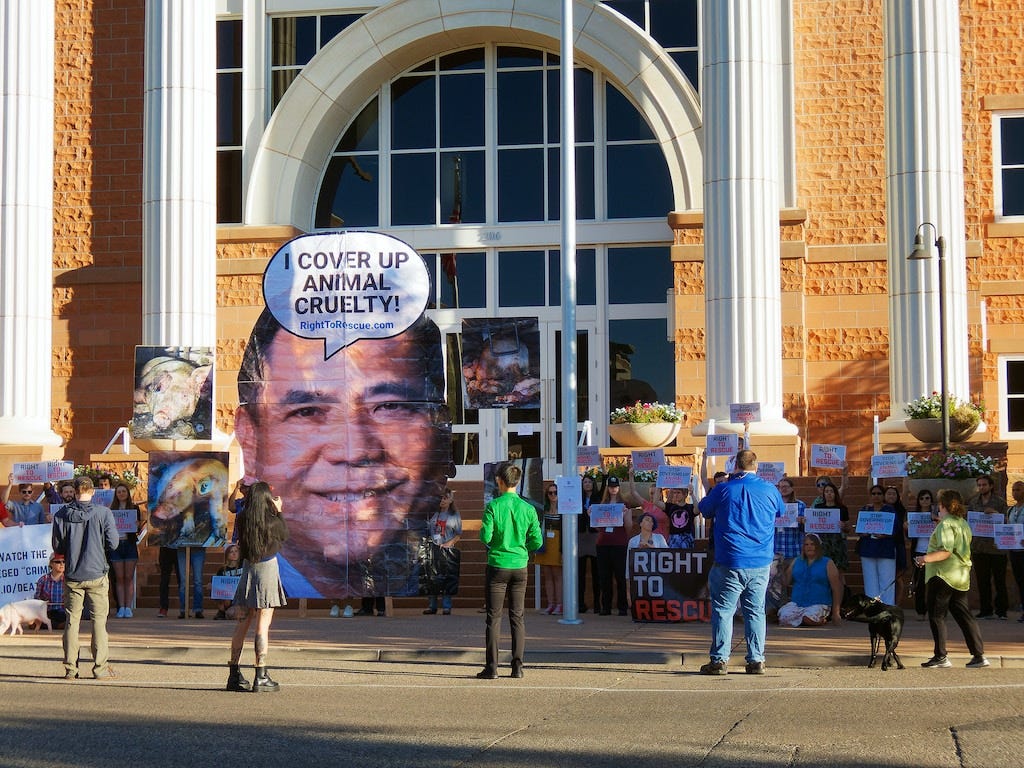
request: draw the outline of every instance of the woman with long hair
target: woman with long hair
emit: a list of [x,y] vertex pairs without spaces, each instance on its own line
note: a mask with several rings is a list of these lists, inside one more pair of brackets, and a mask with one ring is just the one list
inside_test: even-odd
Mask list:
[[114,499],[111,504],[111,510],[130,510],[135,512],[135,523],[134,530],[129,530],[121,533],[118,547],[110,553],[109,560],[113,568],[115,596],[118,608],[116,614],[117,618],[133,618],[132,606],[135,596],[135,576],[139,555],[137,545],[138,533],[143,521],[139,505],[132,500],[130,488],[124,482],[118,482],[115,487]]
[[589,475],[584,475],[581,480],[582,512],[579,517],[577,531],[578,577],[578,613],[585,613],[589,610],[586,598],[587,574],[589,566],[592,600],[591,604],[597,613],[599,609],[599,581],[596,544],[598,535],[597,531],[589,525],[590,519],[589,509],[591,505],[600,503],[603,491],[599,480]]
[[[927,617],[925,572],[923,568],[915,568],[912,580],[914,594],[915,610],[921,620]],[[937,523],[939,519],[937,506],[934,502],[934,496],[932,490],[926,488],[919,491],[916,498],[916,512],[929,514],[932,522]],[[930,537],[915,537],[913,548],[913,554],[914,558],[927,553]]]
[[819,484],[820,498],[814,502],[814,508],[839,510],[841,533],[826,533],[819,536],[824,556],[832,559],[842,578],[849,567],[849,559],[846,536],[848,529],[849,514],[847,506],[842,502],[840,489],[828,479],[823,483]]
[[886,534],[860,534],[857,547],[861,560],[865,592],[868,596],[878,598],[884,603],[891,604],[895,603],[896,581],[898,570],[899,550],[903,542],[903,521],[895,508],[885,502],[886,489],[878,484],[872,486],[869,492],[870,502],[862,508],[860,512],[885,512],[893,514],[894,522],[892,533]]
[[[600,615],[611,615],[613,599],[613,580],[615,584],[615,601],[620,616],[626,616],[628,612],[626,569],[627,546],[632,532],[633,522],[630,508],[624,506],[623,526],[602,528],[599,532],[596,544],[600,586],[599,596],[600,600],[599,611]],[[620,479],[612,475],[607,481],[601,504],[626,504],[621,493]]]
[[561,540],[561,519],[558,512],[558,488],[553,482],[546,490],[543,512],[540,516],[540,521],[544,543],[534,554],[534,563],[539,566],[541,582],[547,603],[545,608],[540,610],[541,613],[559,616],[563,615],[563,570]]
[[[288,537],[287,526],[281,514],[281,498],[273,495],[271,487],[266,482],[257,482],[250,488],[243,510],[237,515],[235,524],[239,531],[239,540],[243,561],[243,571],[232,603],[240,608],[241,614],[231,642],[230,672],[226,688],[232,691],[277,691],[280,685],[269,677],[266,664],[269,641],[269,631],[275,607],[286,605],[285,594],[281,583],[276,555]],[[255,680],[250,684],[240,672],[239,662],[246,635],[254,617],[256,621],[254,644],[255,652]]]
[[952,665],[947,656],[946,639],[946,616],[950,612],[960,628],[972,657],[966,665],[970,669],[990,666],[984,654],[984,644],[976,621],[968,606],[968,592],[970,588],[971,554],[970,549],[972,534],[966,520],[967,512],[961,495],[956,490],[944,489],[938,493],[938,523],[930,538],[927,552],[914,558],[914,565],[925,570],[928,616],[934,643],[934,656],[921,665],[926,668],[948,668]]

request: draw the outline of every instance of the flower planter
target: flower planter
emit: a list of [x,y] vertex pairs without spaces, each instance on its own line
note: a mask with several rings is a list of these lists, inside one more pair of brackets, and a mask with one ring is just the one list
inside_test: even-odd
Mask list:
[[[927,443],[942,443],[942,420],[938,418],[927,418],[925,419],[907,419],[905,423],[907,431],[919,441]],[[949,442],[961,442],[967,440],[977,430],[978,422],[966,423],[951,419],[949,423]]]
[[660,422],[656,423],[635,423],[609,424],[608,429],[609,436],[619,447],[655,448],[667,446],[675,440],[680,430],[680,423],[674,422]]

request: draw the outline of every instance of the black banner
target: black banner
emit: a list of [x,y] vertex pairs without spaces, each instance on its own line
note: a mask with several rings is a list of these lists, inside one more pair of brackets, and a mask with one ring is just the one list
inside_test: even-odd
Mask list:
[[706,577],[711,566],[711,558],[706,549],[706,542],[699,542],[696,549],[662,549],[648,548],[631,550],[628,562],[628,571],[632,616],[635,621],[670,623],[692,621],[710,622],[710,603]]

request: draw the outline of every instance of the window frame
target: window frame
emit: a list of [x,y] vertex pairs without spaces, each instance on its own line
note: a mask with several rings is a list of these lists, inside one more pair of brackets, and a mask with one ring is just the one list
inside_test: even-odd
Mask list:
[[1007,164],[1003,162],[1001,127],[1004,119],[1017,119],[1024,120],[1024,109],[994,112],[992,116],[992,155],[993,177],[993,205],[995,222],[1024,222],[1024,213],[1014,214],[1004,214],[1003,203],[1003,190],[1002,179],[1003,171],[1007,169],[1019,169],[1024,171],[1024,163]]
[[1009,427],[1009,402],[1011,398],[1015,400],[1024,400],[1024,393],[1012,394],[1007,391],[1007,364],[1011,362],[1024,365],[1024,354],[1004,354],[997,357],[997,369],[999,400],[998,404],[999,420],[999,436],[1001,440],[1024,440],[1024,430],[1016,431],[1011,431]]

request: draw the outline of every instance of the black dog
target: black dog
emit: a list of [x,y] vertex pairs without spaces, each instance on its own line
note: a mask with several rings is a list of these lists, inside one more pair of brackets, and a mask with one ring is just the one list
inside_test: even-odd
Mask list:
[[879,653],[880,640],[885,640],[885,650],[882,660],[881,669],[886,672],[894,661],[899,669],[905,668],[896,652],[902,633],[904,621],[904,611],[897,606],[885,604],[877,599],[861,594],[846,596],[842,603],[840,614],[843,619],[868,623],[871,643],[871,653],[868,669],[874,666]]

